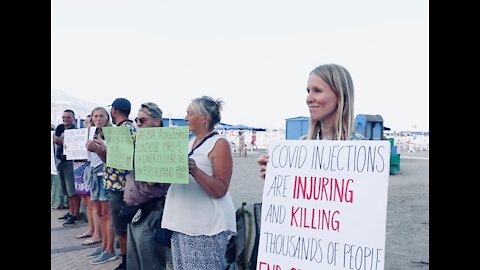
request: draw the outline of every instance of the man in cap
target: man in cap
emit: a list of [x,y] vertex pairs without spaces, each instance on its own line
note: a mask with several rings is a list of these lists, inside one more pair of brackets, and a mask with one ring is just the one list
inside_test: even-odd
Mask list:
[[[122,263],[115,269],[126,269],[127,235],[127,223],[120,219],[118,215],[121,209],[126,204],[123,200],[125,186],[126,176],[129,172],[128,170],[113,168],[104,164],[104,187],[108,192],[112,225],[116,236],[118,236],[120,251],[122,255]],[[116,98],[112,104],[110,113],[112,121],[117,126],[122,126],[129,127],[130,132],[134,145],[136,136],[136,127],[132,121],[128,119],[131,108],[131,104],[126,98]],[[99,256],[90,263],[95,265],[110,261],[117,258],[113,249],[113,238],[112,242],[107,244],[105,251]],[[105,145],[99,146],[102,150],[99,156],[106,159],[107,152]]]
[[[132,122],[132,121],[128,119],[129,114],[131,109],[131,104],[127,99],[123,98],[118,98],[114,100],[114,102],[109,106],[111,106],[111,110],[112,122],[118,126],[120,126],[123,122],[128,121]],[[115,115],[116,117],[113,116]]]
[[[166,183],[144,182],[140,180],[135,180],[135,172],[133,169],[126,177],[124,200],[128,206],[141,206],[142,211],[140,220],[136,221],[135,218],[128,224],[127,259],[127,269],[166,269],[166,259],[165,248],[156,243],[154,239],[155,233],[155,228],[151,225],[160,222],[166,194],[170,184]],[[145,102],[140,107],[135,120],[139,129],[144,128],[163,127],[162,116],[162,111],[154,102]],[[171,265],[172,270],[174,265]]]

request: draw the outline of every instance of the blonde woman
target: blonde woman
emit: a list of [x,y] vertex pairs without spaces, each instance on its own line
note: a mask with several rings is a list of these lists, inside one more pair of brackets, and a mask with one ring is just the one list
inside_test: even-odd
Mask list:
[[[355,132],[353,128],[354,118],[354,88],[352,79],[347,69],[337,64],[325,64],[317,67],[311,72],[308,79],[306,88],[307,92],[306,103],[310,112],[310,123],[307,135],[301,138],[308,140],[340,140],[365,139],[363,136]],[[266,154],[263,154],[256,160],[260,166],[260,177],[265,179],[266,167],[270,157]]]
[[[89,178],[90,180],[88,185],[90,190],[91,200],[93,207],[93,213],[94,227],[101,229],[96,230],[89,242],[101,242],[101,246],[97,248],[91,253],[87,255],[87,258],[96,258],[104,254],[114,254],[113,246],[114,240],[114,234],[111,225],[110,210],[107,192],[103,185],[103,168],[104,162],[102,158],[99,154],[101,151],[100,146],[96,141],[105,139],[103,135],[102,128],[103,127],[112,125],[108,111],[102,107],[95,107],[91,114],[92,128],[96,127],[95,135],[93,140],[87,140],[86,145],[87,149],[89,152],[90,167]],[[112,259],[117,257],[111,256]]]

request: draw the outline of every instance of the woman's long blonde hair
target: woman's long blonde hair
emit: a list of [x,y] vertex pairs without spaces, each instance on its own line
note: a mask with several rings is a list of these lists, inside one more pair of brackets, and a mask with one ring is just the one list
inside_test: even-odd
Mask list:
[[[91,124],[91,126],[95,126],[94,122],[93,121],[93,116],[94,112],[98,110],[102,111],[103,114],[107,116],[107,121],[105,126],[112,126],[110,118],[110,115],[107,110],[103,107],[95,107],[92,111],[90,120]],[[103,133],[101,129],[97,129],[96,132],[97,139],[99,137],[104,138]]]
[[[333,132],[333,139],[338,140],[348,140],[351,138],[353,130],[354,112],[354,89],[353,82],[349,73],[348,70],[341,66],[336,64],[324,64],[326,65],[321,65],[315,68],[310,74],[314,74],[327,83],[338,97],[338,104],[335,119],[335,124]],[[310,124],[308,132],[304,139],[310,140],[320,138],[322,138],[321,134],[321,122],[310,119]]]

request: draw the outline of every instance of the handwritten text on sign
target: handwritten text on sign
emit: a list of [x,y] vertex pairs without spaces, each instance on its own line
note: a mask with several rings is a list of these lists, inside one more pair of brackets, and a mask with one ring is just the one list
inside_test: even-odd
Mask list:
[[387,199],[390,153],[390,141],[352,141],[284,140],[270,142],[268,152],[270,156],[263,194],[261,235],[256,269],[268,270],[315,269],[384,269],[384,263]]
[[112,127],[103,127],[102,129],[104,133],[106,141],[107,147],[107,157],[106,162],[107,166],[118,169],[131,170],[133,169],[133,165],[134,143],[132,136],[130,132],[130,127],[124,126],[116,126]]
[[146,128],[141,128],[137,129],[135,155],[135,176],[136,180],[151,182],[166,183],[178,183],[187,184],[189,180],[188,173],[188,133],[189,129],[188,126],[182,126],[180,127],[168,127]]
[[65,130],[64,139],[64,150],[67,160],[74,160],[87,159],[87,150],[85,144],[87,140],[87,132],[88,132],[87,128],[81,128],[77,129],[69,129]]

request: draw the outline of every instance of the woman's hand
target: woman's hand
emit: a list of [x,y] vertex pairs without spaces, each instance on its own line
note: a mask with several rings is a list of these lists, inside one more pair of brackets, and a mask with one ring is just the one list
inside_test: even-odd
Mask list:
[[197,172],[198,168],[194,159],[190,158],[188,160],[189,174],[190,174],[195,177],[195,173]]
[[88,151],[97,153],[98,154],[101,152],[105,151],[106,146],[105,145],[102,139],[94,139],[92,140],[88,139],[85,144]]
[[[93,140],[87,140],[87,150],[97,153],[99,157],[100,157],[102,161],[106,162],[106,146],[103,140],[101,139],[94,138]],[[90,146],[90,150],[89,148]]]
[[260,177],[263,179],[265,179],[266,170],[268,161],[269,161],[269,155],[267,154],[261,154],[257,160],[257,162],[260,166]]
[[89,140],[87,140],[85,145],[87,150],[91,152],[95,152],[95,150],[97,150],[99,146],[99,145],[91,140],[87,139]]

